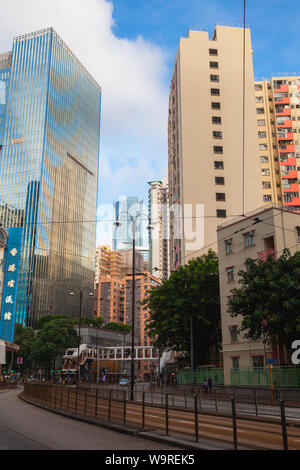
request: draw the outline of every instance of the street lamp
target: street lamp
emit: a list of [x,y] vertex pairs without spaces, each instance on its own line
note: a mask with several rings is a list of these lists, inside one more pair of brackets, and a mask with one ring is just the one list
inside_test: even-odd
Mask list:
[[[136,230],[137,220],[141,217],[146,217],[149,222],[149,217],[144,214],[138,213],[136,217],[134,217],[127,211],[120,211],[119,216],[122,212],[128,215],[132,223],[133,254],[132,277],[132,335],[131,368],[131,389],[130,400],[134,401],[135,369],[134,359],[135,353],[135,268],[136,270],[135,262],[136,240]],[[122,224],[118,219],[114,224],[115,227],[120,227]],[[148,230],[152,230],[153,226],[149,223]]]
[[[77,383],[79,383],[80,379],[80,355],[81,335],[81,329],[82,311],[83,291],[81,288],[80,293],[80,300],[79,319],[79,331],[78,348],[77,367],[78,368],[77,379]],[[70,292],[70,296],[75,296],[75,294],[72,290],[72,292]],[[94,293],[90,292],[89,295],[90,296],[94,296]]]

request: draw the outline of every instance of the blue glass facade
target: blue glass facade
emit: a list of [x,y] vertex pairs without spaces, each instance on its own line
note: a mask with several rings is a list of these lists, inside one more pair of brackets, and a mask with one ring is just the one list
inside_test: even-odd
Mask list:
[[[1,54],[0,59],[0,191],[0,222],[5,228],[23,227],[22,245],[16,305],[16,322],[34,325],[39,318],[47,314],[65,314],[78,317],[79,311],[79,290],[84,289],[83,315],[92,316],[92,300],[88,295],[93,286],[93,281],[99,151],[101,89],[53,29],[49,29],[15,38],[9,66],[1,69]],[[70,291],[78,292],[78,296],[69,296]],[[5,87],[1,84],[6,76]],[[3,99],[3,88],[7,98]]]

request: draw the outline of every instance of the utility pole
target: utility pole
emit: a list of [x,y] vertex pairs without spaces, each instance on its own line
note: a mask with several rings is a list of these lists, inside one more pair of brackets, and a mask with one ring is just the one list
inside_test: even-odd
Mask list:
[[135,246],[136,226],[136,222],[132,217],[133,230],[132,228],[133,234],[133,253],[132,276],[132,342],[131,365],[131,401],[134,401],[134,396],[135,374],[135,366],[134,362],[135,350]]

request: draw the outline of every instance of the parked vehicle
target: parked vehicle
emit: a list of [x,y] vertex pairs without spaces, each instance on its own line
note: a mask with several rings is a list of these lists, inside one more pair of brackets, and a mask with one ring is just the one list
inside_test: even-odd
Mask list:
[[129,383],[128,379],[124,378],[120,380],[119,385],[125,386],[129,384]]

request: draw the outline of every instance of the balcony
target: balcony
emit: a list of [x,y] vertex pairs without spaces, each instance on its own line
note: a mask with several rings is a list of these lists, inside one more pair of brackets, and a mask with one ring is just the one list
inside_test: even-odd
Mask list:
[[295,145],[293,144],[283,144],[285,145],[280,145],[280,152],[283,153],[295,153]]
[[290,104],[290,97],[275,97],[275,104]]
[[278,108],[275,110],[276,114],[277,117],[282,116],[291,116],[291,108],[289,107],[287,108]]
[[281,85],[279,89],[274,89],[273,92],[276,93],[285,93],[289,92],[289,85]]
[[298,174],[297,170],[293,170],[287,171],[282,170],[281,172],[283,180],[284,179],[297,179],[298,175]]
[[284,121],[284,122],[280,124],[281,123],[277,123],[277,128],[292,128],[293,126],[293,121],[291,120],[288,120]]
[[281,141],[287,140],[289,141],[294,140],[294,133],[286,133],[283,135],[278,135],[278,140]]
[[258,261],[265,261],[267,260],[269,256],[273,256],[274,259],[278,258],[277,257],[277,251],[274,249],[268,249],[258,253],[257,256]]

